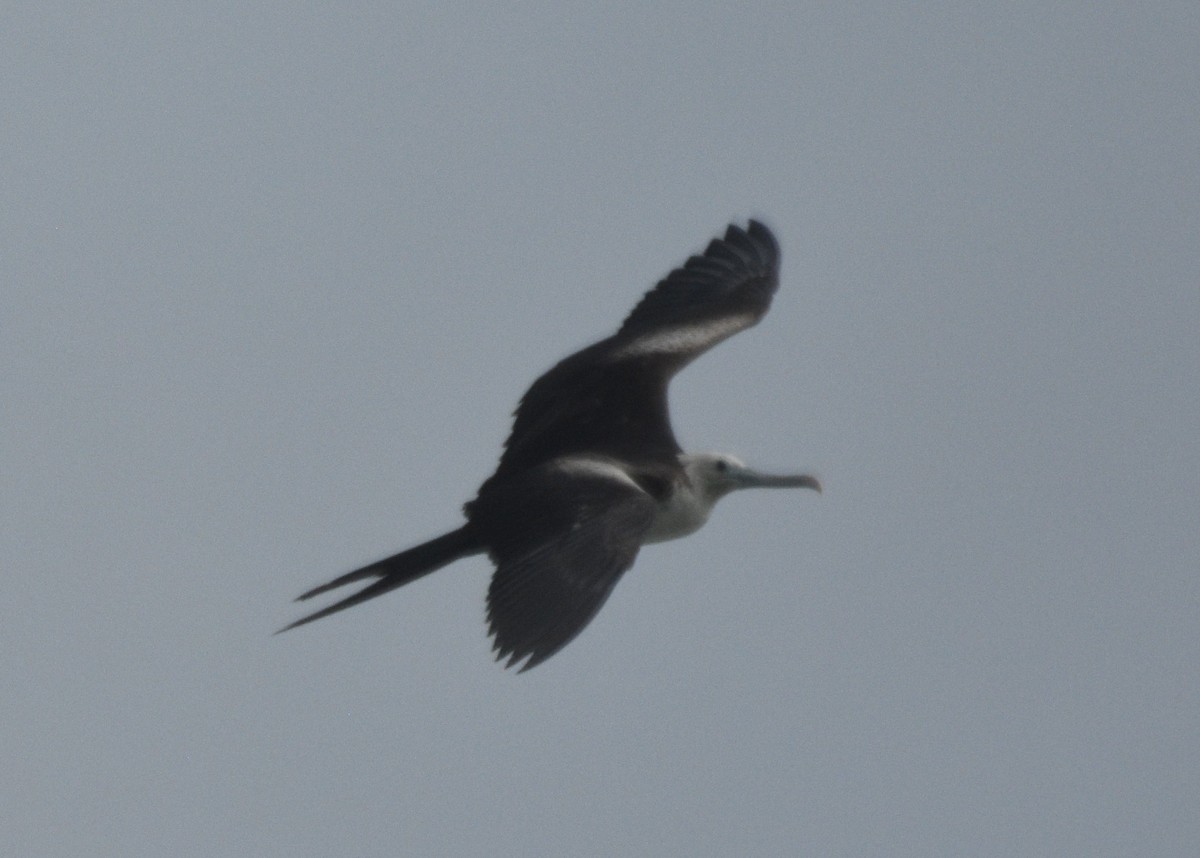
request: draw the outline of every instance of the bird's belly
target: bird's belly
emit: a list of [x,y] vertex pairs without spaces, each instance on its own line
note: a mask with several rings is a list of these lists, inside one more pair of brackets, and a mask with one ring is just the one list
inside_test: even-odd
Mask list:
[[677,491],[659,505],[657,515],[642,541],[646,543],[661,542],[686,536],[696,531],[707,521],[709,509],[703,505],[689,492]]

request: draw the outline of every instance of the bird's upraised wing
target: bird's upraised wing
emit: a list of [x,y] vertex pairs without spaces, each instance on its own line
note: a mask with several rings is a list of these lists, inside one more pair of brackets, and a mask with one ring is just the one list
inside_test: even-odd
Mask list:
[[645,295],[626,318],[614,339],[614,355],[645,354],[675,355],[685,363],[726,338],[756,323],[767,312],[779,282],[780,248],[768,227],[751,219],[746,230],[730,224],[723,238],[712,240],[702,255],[695,255],[670,273]]
[[674,455],[680,450],[670,426],[666,391],[670,380],[678,370],[716,344],[759,321],[768,310],[779,281],[780,249],[768,227],[751,219],[746,230],[731,224],[722,238],[712,240],[702,255],[692,256],[647,292],[613,335],[566,358],[535,381],[519,404],[498,473],[528,468],[554,457],[584,450],[597,450],[621,457],[631,454],[622,444],[635,440],[639,454]]

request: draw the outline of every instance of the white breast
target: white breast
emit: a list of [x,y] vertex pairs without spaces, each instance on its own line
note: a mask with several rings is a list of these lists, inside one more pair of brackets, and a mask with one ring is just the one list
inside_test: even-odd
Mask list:
[[[697,531],[707,520],[716,499],[696,491],[696,485],[700,484],[699,474],[690,474],[688,478],[676,482],[671,493],[662,501],[658,503],[656,517],[643,539],[643,544],[665,541],[685,536]],[[563,457],[554,461],[553,466],[565,473],[610,480],[627,485],[639,492],[646,493],[617,462],[607,458],[582,455]]]
[[679,482],[672,493],[660,504],[655,520],[643,539],[644,543],[661,542],[689,535],[699,529],[707,520],[713,504],[699,496],[689,482]]

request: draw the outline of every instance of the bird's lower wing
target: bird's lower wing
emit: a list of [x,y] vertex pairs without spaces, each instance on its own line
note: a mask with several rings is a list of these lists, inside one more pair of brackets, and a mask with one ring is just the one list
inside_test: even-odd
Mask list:
[[585,502],[576,502],[572,508],[558,510],[567,524],[533,547],[495,558],[498,565],[488,592],[488,620],[498,660],[507,658],[507,667],[527,658],[521,670],[527,670],[545,660],[571,641],[593,618],[609,596],[621,575],[632,565],[655,514],[655,502],[645,493],[629,488],[617,488],[610,491],[590,494]]

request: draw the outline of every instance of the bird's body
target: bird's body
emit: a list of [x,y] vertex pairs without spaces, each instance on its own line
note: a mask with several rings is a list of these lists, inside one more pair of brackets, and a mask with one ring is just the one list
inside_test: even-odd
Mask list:
[[358,592],[285,628],[301,625],[380,595],[463,557],[484,552],[498,565],[488,592],[488,617],[497,655],[528,670],[562,648],[593,618],[643,544],[681,537],[701,528],[717,500],[733,489],[760,486],[821,488],[814,477],[803,475],[780,477],[755,473],[731,455],[683,453],[670,427],[666,388],[676,372],[708,348],[757,322],[766,312],[778,283],[779,249],[765,226],[751,220],[747,231],[733,225],[700,256],[693,256],[645,295],[615,334],[564,359],[534,382],[521,401],[499,465],[464,509],[466,524],[455,530],[303,593],[301,600],[359,580],[378,579]]

